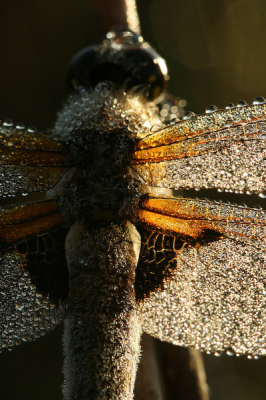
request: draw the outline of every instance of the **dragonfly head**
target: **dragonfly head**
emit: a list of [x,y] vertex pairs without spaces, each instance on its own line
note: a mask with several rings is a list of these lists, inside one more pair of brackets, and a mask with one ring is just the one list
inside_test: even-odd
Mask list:
[[87,47],[76,54],[71,62],[69,74],[69,85],[72,90],[80,86],[87,88],[94,88],[100,82],[107,81],[114,85],[116,89],[122,88],[126,91],[133,90],[142,90],[146,88],[146,95],[148,100],[155,100],[165,89],[168,78],[166,63],[159,55],[147,42],[144,42],[141,36],[129,30],[122,29],[107,33],[105,40],[99,45]]

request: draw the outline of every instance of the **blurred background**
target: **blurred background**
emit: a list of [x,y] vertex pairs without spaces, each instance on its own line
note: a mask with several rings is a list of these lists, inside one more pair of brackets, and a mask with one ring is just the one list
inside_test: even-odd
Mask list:
[[[262,0],[225,0],[221,2],[206,0],[140,0],[138,5],[143,35],[167,61],[170,75],[169,92],[188,101],[186,109],[200,114],[211,103],[223,109],[228,102],[246,100],[249,104],[258,95],[266,96],[266,2]],[[67,66],[73,55],[83,47],[99,42],[99,33],[90,0],[0,0],[0,119],[10,118],[14,121],[37,126],[39,130],[45,130],[51,126],[60,107],[67,95],[66,84]],[[0,400],[61,400],[62,368],[61,345],[62,327],[51,334],[33,343],[24,345],[0,356]],[[266,398],[266,359],[249,360],[245,357],[238,357],[204,355],[208,381],[212,393],[211,400],[261,400]]]

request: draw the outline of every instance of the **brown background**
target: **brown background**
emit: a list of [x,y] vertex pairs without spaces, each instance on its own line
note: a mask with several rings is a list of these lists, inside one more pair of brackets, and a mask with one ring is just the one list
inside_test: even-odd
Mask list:
[[[227,102],[236,102],[243,99],[250,103],[257,95],[266,95],[266,3],[262,0],[245,0],[216,2],[207,0],[141,0],[139,5],[143,35],[167,60],[171,77],[169,88],[173,94],[186,99],[188,103],[187,109],[202,113],[210,103],[223,108]],[[28,125],[35,125],[40,129],[47,129],[54,122],[55,114],[67,94],[65,83],[68,62],[76,51],[85,46],[99,41],[99,34],[89,1],[79,0],[0,0],[0,118],[11,118],[16,122],[21,121]],[[34,343],[28,344],[9,352],[4,352],[0,357],[0,400],[57,400],[62,399],[60,386],[62,382],[61,367],[61,329]],[[266,359],[251,361],[245,358],[205,356],[207,372],[213,400],[261,400],[266,398]]]

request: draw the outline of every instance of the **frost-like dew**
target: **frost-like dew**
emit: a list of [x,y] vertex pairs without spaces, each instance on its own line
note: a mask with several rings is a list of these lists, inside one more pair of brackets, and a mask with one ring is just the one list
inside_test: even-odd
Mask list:
[[142,302],[139,309],[143,317],[143,329],[147,332],[162,340],[169,341],[177,345],[193,347],[201,346],[202,350],[214,352],[218,350],[223,351],[230,347],[234,353],[265,355],[266,349],[265,320],[266,316],[265,295],[266,276],[265,269],[265,242],[260,242],[260,247],[254,240],[237,240],[229,237],[198,249],[188,248],[181,251],[177,256],[176,270],[171,279],[165,283],[162,291],[153,294]]
[[[189,188],[215,188],[219,190],[246,191],[257,194],[265,192],[266,186],[266,142],[264,133],[266,128],[265,117],[265,108],[264,104],[249,107],[245,106],[227,111],[216,112],[198,116],[186,121],[178,122],[175,126],[166,128],[142,140],[138,150],[134,153],[132,162],[133,168],[143,176],[149,185],[176,189]],[[149,165],[148,169],[145,162]],[[240,120],[245,122],[239,123]]]
[[32,283],[30,275],[23,267],[26,263],[26,257],[19,254],[11,253],[0,258],[0,329],[1,333],[0,350],[6,348],[10,349],[16,345],[32,340],[44,335],[55,328],[63,319],[65,312],[65,307],[60,303],[56,305],[52,303],[48,295],[41,294]]

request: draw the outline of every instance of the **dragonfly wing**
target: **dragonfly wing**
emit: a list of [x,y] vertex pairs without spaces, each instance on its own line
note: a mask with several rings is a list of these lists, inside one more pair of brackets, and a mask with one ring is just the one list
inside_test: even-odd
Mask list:
[[214,188],[222,190],[230,190],[238,192],[250,192],[264,195],[266,191],[266,108],[264,103],[259,105],[247,106],[200,115],[184,120],[153,133],[136,143],[136,148],[132,158],[132,168],[140,174],[148,185],[177,189],[188,188]]
[[68,294],[68,275],[65,257],[64,245],[67,229],[62,226],[62,220],[57,208],[57,204],[53,200],[45,203],[35,203],[2,209],[0,216],[0,247],[1,251],[0,268],[0,350],[12,347],[23,342],[30,341],[49,332],[61,322],[65,313],[65,304]]
[[[65,256],[64,242],[67,232],[55,201],[46,197],[46,191],[54,187],[64,173],[70,169],[71,164],[65,151],[64,143],[54,140],[46,135],[4,123],[0,128],[0,198],[0,267],[0,351],[20,343],[32,340],[47,333],[60,323],[64,317],[68,292],[68,274]],[[53,196],[51,189],[48,197]]]
[[18,129],[11,126],[0,125],[0,197],[9,197],[14,196],[18,193],[40,192],[48,189],[54,186],[61,177],[69,168],[69,161],[66,155],[63,143],[52,139],[39,133]]
[[139,228],[142,235],[142,247],[136,277],[136,289],[138,304],[144,331],[162,340],[183,346],[197,348],[207,351],[224,351],[253,355],[266,354],[266,334],[265,329],[266,307],[266,277],[265,262],[266,212],[260,209],[255,209],[214,202],[181,198],[163,198],[147,197],[139,211]]

